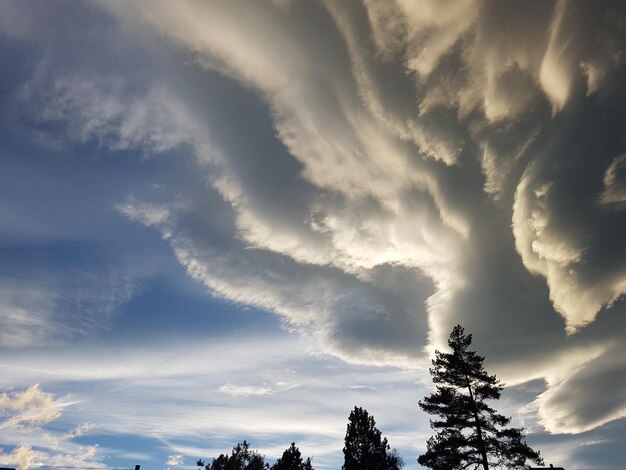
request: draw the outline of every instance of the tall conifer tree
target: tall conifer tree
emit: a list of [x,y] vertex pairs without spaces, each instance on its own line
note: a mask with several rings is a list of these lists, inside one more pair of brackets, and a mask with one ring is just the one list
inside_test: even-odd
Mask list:
[[426,413],[439,417],[430,421],[431,427],[437,433],[427,441],[427,452],[417,459],[420,464],[434,470],[458,470],[463,469],[476,470],[529,468],[527,460],[542,464],[540,455],[526,444],[523,428],[505,427],[510,423],[510,419],[498,413],[486,403],[486,400],[495,400],[500,398],[503,386],[494,375],[488,375],[483,368],[484,357],[479,356],[475,351],[468,350],[473,337],[465,333],[461,325],[456,325],[449,338],[448,344],[452,352],[448,353],[436,352],[430,371],[433,381],[436,385],[436,391],[418,403]]

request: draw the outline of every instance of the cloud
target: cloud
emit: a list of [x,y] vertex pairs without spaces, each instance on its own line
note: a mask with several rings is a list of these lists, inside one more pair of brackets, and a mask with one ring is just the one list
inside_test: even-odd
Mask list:
[[41,454],[33,450],[31,446],[27,444],[22,444],[13,450],[7,456],[0,453],[0,457],[9,465],[15,465],[24,469],[29,469],[40,459]]
[[58,333],[59,326],[45,313],[54,298],[54,293],[40,289],[28,289],[21,285],[17,287],[8,282],[2,290],[6,293],[0,306],[2,313],[2,332],[0,336],[4,345],[19,347],[35,344],[54,332]]
[[135,292],[140,282],[152,268],[145,266],[125,266],[122,261],[117,267],[114,263],[108,267],[102,266],[100,272],[96,272],[91,266],[73,266],[52,268],[51,266],[38,266],[21,273],[22,266],[17,266],[12,279],[0,275],[0,292],[2,296],[0,303],[0,339],[5,347],[19,347],[47,344],[57,344],[93,331],[106,329],[108,323],[121,305],[129,300]]
[[171,466],[176,466],[183,465],[185,460],[183,456],[179,454],[174,454],[176,455],[170,455],[167,460],[166,465]]
[[120,204],[115,208],[132,220],[134,220],[142,223],[148,227],[157,226],[166,222],[169,217],[170,219],[170,213],[167,209],[150,205],[144,204],[138,206],[129,204]]
[[[554,308],[565,317],[569,331],[573,332],[594,320],[601,310],[611,305],[624,294],[624,266],[610,261],[609,250],[620,250],[620,242],[612,238],[613,232],[619,239],[620,228],[615,232],[620,214],[597,209],[598,195],[606,179],[605,166],[612,168],[618,133],[608,136],[588,118],[600,112],[595,106],[588,106],[586,115],[580,114],[556,133],[544,158],[531,163],[522,176],[518,185],[513,206],[513,230],[517,248],[527,269],[546,278]],[[584,127],[590,130],[585,138],[575,142],[579,150],[572,148],[571,134]],[[572,165],[565,171],[556,171],[555,162],[562,162],[568,157]],[[597,146],[600,138],[607,142],[607,149],[600,151]],[[596,179],[589,178],[590,171],[595,171]],[[617,122],[623,122],[623,117],[616,117]],[[593,153],[596,159],[588,158]]]
[[[48,351],[12,352],[7,359],[12,366],[3,367],[2,379],[7,383],[21,383],[35,376],[51,376],[56,388],[71,391],[73,404],[62,409],[67,423],[98,422],[96,439],[125,429],[124,441],[134,435],[156,440],[163,457],[179,454],[193,458],[209,458],[227,451],[243,436],[270,459],[281,455],[288,442],[295,440],[305,454],[313,455],[319,468],[330,468],[340,457],[348,411],[356,404],[363,406],[375,415],[379,427],[406,459],[413,461],[430,433],[426,417],[415,405],[417,397],[424,396],[431,384],[417,372],[385,367],[354,366],[332,357],[306,352],[311,347],[285,332],[271,336],[253,331],[245,335],[227,338],[196,336],[173,342],[124,344],[113,351],[92,346],[84,346],[78,350],[69,346],[63,347],[64,354],[51,355]],[[227,395],[219,389],[234,384],[271,388],[272,394]],[[522,415],[516,408],[526,402],[507,393],[498,404],[498,410],[516,419]],[[111,447],[97,447],[97,456],[122,454],[125,460],[139,460],[139,456]],[[541,444],[542,453],[551,461],[565,464],[569,460],[556,458],[561,449]],[[526,392],[533,399],[543,388],[536,386]],[[67,449],[64,454],[85,452],[76,446]],[[600,439],[600,434],[583,435],[583,440]],[[9,445],[13,438],[3,432],[3,444]],[[530,438],[533,443],[537,437],[534,433]]]
[[0,448],[0,462],[5,465],[12,465],[26,470],[34,466],[50,465],[83,466],[93,465],[96,454],[96,446],[86,446],[66,445],[65,441],[81,436],[95,426],[84,423],[68,434],[59,434],[55,431],[50,432],[44,428],[50,423],[59,420],[63,409],[70,405],[66,401],[57,400],[53,394],[42,391],[38,384],[33,384],[23,391],[5,392],[0,395],[0,427],[3,431],[3,445],[14,443],[15,447],[7,454]]
[[66,434],[64,438],[72,439],[84,436],[90,432],[98,426],[92,423],[85,422],[79,425],[72,431]]
[[67,133],[74,139],[84,142],[94,139],[101,146],[114,150],[125,150],[131,148],[140,148],[148,154],[165,152],[183,144],[189,140],[180,124],[184,122],[185,117],[178,114],[178,110],[168,107],[174,102],[163,96],[163,90],[154,89],[147,91],[144,96],[137,97],[129,94],[123,83],[112,77],[91,77],[79,76],[58,78],[51,83],[47,82],[47,73],[40,72],[46,79],[41,79],[37,76],[23,86],[23,99],[30,104],[43,103],[43,108],[38,117],[45,121],[63,121],[68,127]]
[[[269,335],[253,331],[236,337],[193,336],[170,342],[125,344],[113,351],[86,346],[78,352],[70,346],[62,347],[64,354],[53,356],[45,351],[32,351],[26,354],[11,353],[8,359],[11,366],[3,366],[2,381],[18,384],[44,374],[54,379],[55,388],[71,392],[73,404],[63,409],[64,424],[75,423],[78,429],[85,420],[98,426],[91,439],[103,439],[124,429],[126,440],[135,435],[158,442],[154,454],[183,455],[186,459],[209,458],[227,451],[244,437],[271,459],[279,457],[289,442],[294,440],[323,467],[330,467],[340,453],[348,411],[357,403],[374,412],[381,429],[412,427],[426,420],[414,406],[408,413],[406,406],[422,388],[416,384],[414,373],[386,367],[354,366],[327,355],[316,354],[294,336],[285,332]],[[393,432],[393,445],[412,453],[412,440],[402,440],[400,432]],[[98,446],[96,456],[116,455],[123,450]],[[37,451],[45,440],[39,441],[32,434],[28,440]],[[74,442],[61,440],[58,444],[72,450],[79,451]],[[16,445],[12,436],[3,433],[3,445]],[[272,393],[247,393],[269,388]],[[355,383],[369,386],[352,388]],[[121,361],[129,367],[120,367]]]
[[8,454],[4,454],[0,449],[0,460],[5,465],[10,465],[25,470],[45,466],[70,467],[77,466],[84,466],[97,465],[102,468],[107,468],[99,462],[92,461],[96,454],[96,447],[82,448],[79,454],[75,455],[65,454],[50,454],[45,451],[35,450],[30,444],[20,444]]
[[40,426],[58,418],[61,413],[59,405],[54,402],[52,395],[41,391],[40,386],[36,384],[31,386],[26,390],[22,392],[15,392],[10,394],[4,393],[0,396],[0,408],[6,413],[12,413],[10,417],[0,424],[0,428],[30,426]]
[[[598,427],[610,421],[626,417],[625,397],[622,392],[626,375],[624,357],[620,347],[614,346],[606,353],[589,361],[573,374],[569,374],[556,378],[547,391],[540,395],[537,400],[543,423],[547,430],[554,433],[569,433],[573,434],[585,432]],[[610,388],[615,391],[607,395],[604,391]]]
[[[598,161],[588,158],[602,138],[599,123],[583,140],[579,131],[607,107],[601,93],[621,95],[613,81],[623,73],[616,39],[620,26],[576,3],[537,4],[513,15],[508,5],[425,3],[420,13],[404,4],[367,2],[364,9],[327,2],[322,9],[293,3],[285,7],[259,4],[249,10],[234,2],[225,7],[189,1],[174,8],[163,2],[150,9],[112,7],[130,25],[136,16],[146,20],[174,44],[193,55],[196,66],[232,79],[260,96],[282,148],[256,137],[263,144],[253,148],[213,135],[210,144],[221,156],[218,169],[206,166],[207,178],[219,198],[210,205],[232,217],[223,233],[235,241],[213,243],[211,230],[188,224],[207,215],[191,193],[184,209],[152,208],[149,214],[138,205],[124,205],[124,213],[162,231],[189,274],[219,296],[276,312],[300,332],[315,335],[328,350],[354,362],[419,364],[422,346],[441,347],[453,323],[464,323],[485,341],[501,334],[500,325],[515,324],[509,335],[523,335],[523,339],[489,342],[486,349],[498,357],[493,362],[515,381],[550,375],[556,356],[569,356],[573,370],[583,362],[576,339],[566,340],[552,309],[562,315],[570,334],[593,322],[599,313],[612,307],[624,292],[622,263],[608,261],[600,243],[619,249],[619,237],[602,237],[619,219],[594,209],[602,197],[620,186],[610,169],[618,149],[619,124],[609,128],[611,147]],[[284,178],[277,180],[261,168],[251,176],[245,169],[261,151],[273,157]],[[504,366],[533,358],[536,374]],[[316,18],[317,31],[293,34],[304,19]],[[381,272],[403,280],[380,290]],[[603,171],[602,188],[587,177],[594,168]],[[533,274],[544,277],[549,296],[531,280]],[[577,163],[565,175],[555,172],[568,161]],[[593,31],[602,31],[591,46],[583,39]],[[582,181],[589,182],[576,196],[569,189]],[[613,52],[592,58],[602,43]],[[409,285],[420,285],[419,295],[408,296]],[[494,288],[504,277],[511,282],[502,290]],[[312,48],[322,36],[329,47]],[[213,109],[229,122],[226,108]],[[571,24],[584,16],[580,32]],[[584,151],[568,152],[575,141]],[[249,131],[246,121],[239,121],[241,132]],[[195,132],[197,149],[205,137]],[[225,30],[233,21],[241,27]],[[514,307],[519,296],[528,299]],[[583,215],[575,207],[589,208]]]
[[270,387],[262,386],[259,387],[255,386],[243,386],[231,384],[226,384],[221,386],[220,386],[218,390],[223,393],[237,397],[239,396],[262,395],[267,395],[273,392]]
[[626,167],[626,154],[616,157],[608,167],[603,178],[604,188],[599,198],[599,203],[604,205],[617,207],[615,209],[622,209],[626,200],[626,181],[624,174]]

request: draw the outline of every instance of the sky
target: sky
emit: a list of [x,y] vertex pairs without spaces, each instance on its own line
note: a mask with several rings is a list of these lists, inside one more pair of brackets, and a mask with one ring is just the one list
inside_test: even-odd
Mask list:
[[293,440],[318,470],[340,469],[347,418],[354,405],[366,408],[411,470],[432,432],[417,402],[432,390],[428,367],[435,350],[444,350],[453,325],[463,324],[488,369],[507,385],[495,407],[528,432],[527,440],[547,461],[570,470],[618,470],[626,459],[626,11],[624,2],[433,0],[116,1],[26,0],[0,3],[0,461],[2,466],[74,466],[161,469],[195,468],[197,458],[211,459],[245,439],[272,463]]

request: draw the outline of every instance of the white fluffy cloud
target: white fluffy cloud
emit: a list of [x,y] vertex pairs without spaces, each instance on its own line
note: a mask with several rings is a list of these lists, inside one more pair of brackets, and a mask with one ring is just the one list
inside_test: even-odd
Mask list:
[[3,393],[0,397],[0,409],[11,414],[9,417],[0,424],[0,428],[12,427],[35,426],[40,426],[54,420],[59,417],[61,413],[59,405],[54,403],[52,394],[42,392],[38,385],[33,385],[23,392]]
[[[537,401],[544,426],[553,433],[575,434],[591,430],[613,420],[626,417],[626,411],[624,391],[625,385],[625,365],[623,347],[614,344],[604,355],[591,359],[574,374],[555,374],[551,381],[549,389],[538,397]],[[608,389],[613,391],[607,394]]]
[[185,460],[183,456],[180,454],[176,454],[174,455],[170,455],[167,460],[166,465],[172,466],[176,466],[183,465]]
[[69,405],[68,401],[56,399],[53,394],[42,391],[39,385],[35,384],[22,391],[6,392],[0,395],[0,428],[3,432],[3,445],[14,443],[15,447],[8,453],[4,453],[0,448],[0,462],[5,465],[13,465],[25,470],[34,466],[51,465],[93,465],[96,461],[96,446],[79,446],[71,443],[70,440],[83,435],[94,427],[90,423],[84,423],[68,434],[59,434],[54,431],[48,431],[45,426],[60,418],[64,407]]

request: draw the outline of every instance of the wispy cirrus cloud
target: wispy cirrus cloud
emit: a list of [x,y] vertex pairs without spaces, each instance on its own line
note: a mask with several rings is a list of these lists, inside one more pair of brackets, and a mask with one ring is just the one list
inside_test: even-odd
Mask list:
[[[389,429],[394,445],[410,450],[414,437],[408,439],[390,427],[399,429],[417,420],[417,409],[408,415],[402,404],[415,394],[416,387],[414,374],[395,369],[348,365],[337,359],[312,353],[294,336],[284,332],[279,335],[260,335],[249,332],[236,338],[215,338],[210,341],[178,341],[171,343],[126,345],[106,353],[94,347],[85,348],[80,354],[65,347],[66,356],[51,356],[44,350],[24,355],[11,355],[8,365],[2,365],[4,381],[25,383],[45,371],[54,387],[71,391],[73,403],[63,408],[63,418],[69,422],[80,420],[75,431],[56,436],[61,447],[72,443],[61,438],[87,429],[96,441],[123,429],[125,433],[155,440],[170,455],[180,455],[188,461],[228,451],[243,435],[271,459],[279,457],[288,443],[294,440],[323,466],[330,466],[340,453],[348,411],[357,403],[376,411],[379,424]],[[43,452],[52,441],[30,434],[29,440],[34,450]],[[97,450],[98,457],[122,452],[102,444]],[[397,406],[389,406],[389,393],[395,395]],[[15,447],[24,435],[16,435],[10,439]],[[372,387],[354,388],[352,383],[368,383]],[[272,402],[279,402],[282,410],[278,414]],[[142,409],[140,418],[132,409]],[[388,393],[375,393],[374,388]],[[201,447],[192,442],[203,442]],[[121,361],[129,367],[120,367]]]

